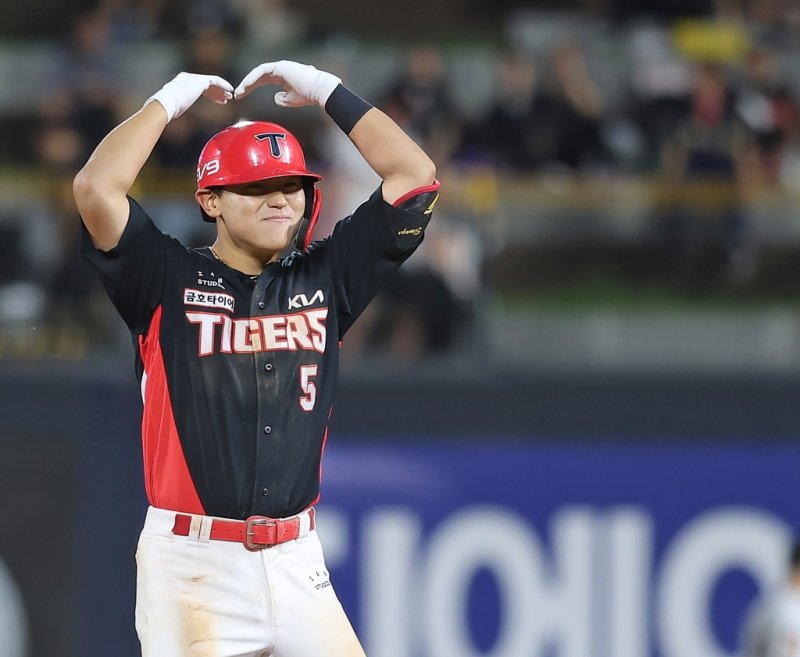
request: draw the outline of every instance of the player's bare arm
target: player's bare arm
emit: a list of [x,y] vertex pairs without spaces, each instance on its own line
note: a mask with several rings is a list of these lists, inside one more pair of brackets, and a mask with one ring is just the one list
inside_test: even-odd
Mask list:
[[434,163],[424,152],[393,120],[380,110],[373,107],[356,123],[349,136],[364,158],[383,180],[382,191],[384,199],[391,204],[410,191],[431,185],[435,179],[436,169]]
[[283,85],[284,90],[275,94],[275,101],[278,105],[290,107],[318,104],[325,109],[348,135],[363,157],[383,180],[382,191],[385,200],[391,204],[410,191],[434,184],[436,170],[433,162],[415,142],[389,117],[378,109],[371,106],[344,87],[338,77],[310,66],[283,60],[259,65],[250,72],[236,89],[235,98],[242,98],[258,87],[267,84]]
[[76,176],[73,183],[73,193],[78,208],[95,246],[102,250],[107,251],[116,246],[125,228],[128,217],[128,202],[126,196],[167,123],[166,114],[158,103],[150,103],[118,126],[102,140],[86,164]]
[[223,105],[232,98],[233,86],[220,77],[182,73],[149,98],[141,109],[113,130],[102,140],[74,180],[73,193],[78,209],[97,249],[108,251],[117,245],[127,224],[129,209],[127,195],[169,121],[184,113],[202,94]]

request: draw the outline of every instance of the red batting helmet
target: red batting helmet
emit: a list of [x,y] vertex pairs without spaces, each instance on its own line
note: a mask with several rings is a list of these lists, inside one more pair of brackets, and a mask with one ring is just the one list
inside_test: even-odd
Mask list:
[[[307,246],[319,213],[321,198],[319,190],[315,189],[315,183],[323,178],[319,175],[307,170],[303,151],[297,139],[286,129],[275,123],[260,121],[241,121],[216,134],[209,140],[200,153],[197,169],[197,189],[219,186],[233,185],[286,176],[299,176],[303,178],[306,195],[306,208],[305,217],[308,221],[298,232],[297,246],[303,249]],[[204,214],[204,220],[213,221],[209,218]]]

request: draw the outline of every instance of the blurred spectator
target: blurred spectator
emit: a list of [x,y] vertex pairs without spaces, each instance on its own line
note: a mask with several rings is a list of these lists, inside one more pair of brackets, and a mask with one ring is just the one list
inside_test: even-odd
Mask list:
[[743,79],[739,86],[738,101],[736,107],[738,115],[755,136],[759,158],[760,170],[771,183],[779,180],[782,161],[789,137],[797,122],[797,109],[790,90],[782,78],[778,63],[774,53],[764,49],[753,49],[747,56],[743,69]]
[[744,195],[750,192],[756,172],[754,143],[751,136],[734,114],[735,97],[728,86],[723,69],[716,65],[702,64],[696,69],[691,96],[684,119],[676,131],[663,145],[662,154],[663,173],[675,193],[665,219],[666,248],[672,261],[672,273],[678,276],[678,281],[693,288],[719,282],[718,278],[739,284],[749,281],[755,273],[756,261],[755,246],[742,202]]
[[[177,120],[169,123],[162,137],[157,144],[153,154],[154,162],[165,168],[180,170],[190,170],[196,164],[200,151],[208,139],[219,130],[221,126],[235,122],[235,116],[238,109],[233,103],[226,105],[207,103],[195,105]],[[186,41],[186,52],[181,70],[204,74],[217,75],[229,81],[234,85],[238,84],[240,76],[233,63],[231,36],[224,29],[212,23],[204,26],[198,26]]]
[[331,121],[325,123],[323,130],[317,141],[323,158],[326,162],[336,162],[336,167],[325,170],[325,180],[321,187],[323,198],[319,220],[315,229],[315,238],[325,237],[331,233],[335,224],[368,198],[381,183],[380,177],[373,171],[360,155],[351,140]]
[[233,63],[232,36],[229,32],[218,26],[211,24],[203,26],[198,26],[189,37],[186,44],[183,70],[199,73],[220,76],[234,83],[238,83],[237,76],[238,72]]
[[481,296],[483,251],[481,235],[473,224],[440,202],[437,206],[435,219],[426,229],[425,239],[399,278],[391,284],[378,302],[378,308],[383,310],[374,321],[367,344],[368,349],[375,351],[382,350],[392,355],[405,358],[452,353],[465,343],[474,330],[478,302]]
[[716,0],[718,5],[718,16],[724,18],[726,9],[731,12],[729,18],[737,20],[745,20],[771,29],[772,36],[779,36],[786,31],[800,27],[800,6],[793,0]]
[[119,105],[123,98],[117,83],[120,73],[117,60],[110,44],[111,23],[109,14],[101,8],[77,15],[69,33],[68,42],[54,62],[54,67],[50,74],[50,92],[41,106],[41,131],[37,150],[44,164],[61,168],[73,168],[86,159],[97,144],[117,122]]
[[87,151],[90,145],[87,139],[83,137],[77,129],[66,121],[59,121],[49,122],[45,121],[41,126],[35,137],[34,149],[39,163],[48,170],[55,172],[65,172],[74,169],[77,164]]
[[41,105],[31,150],[35,154],[37,163],[48,175],[39,197],[27,203],[26,211],[13,214],[14,220],[4,224],[9,232],[3,246],[14,250],[14,255],[7,254],[8,262],[16,262],[17,273],[4,281],[0,319],[13,319],[36,322],[58,317],[60,323],[80,324],[84,320],[92,322],[86,309],[87,299],[97,287],[93,282],[76,280],[72,274],[76,264],[78,224],[67,181],[106,133],[116,124],[119,104],[124,101],[116,85],[119,75],[118,61],[110,44],[111,25],[110,14],[103,7],[76,14],[67,41],[60,50],[49,73],[49,91]]
[[780,163],[779,180],[782,185],[789,193],[793,193],[800,189],[800,120],[795,120],[792,125],[790,131],[787,136]]
[[0,213],[0,327],[38,321],[43,316],[46,305],[46,296],[42,280],[43,272],[31,266],[36,262],[30,243],[31,233],[38,233],[39,223],[24,225],[16,219],[16,213],[4,208]]
[[480,159],[484,153],[496,166],[517,171],[527,171],[540,170],[557,158],[558,148],[558,133],[556,128],[559,111],[559,106],[555,99],[541,91],[537,68],[532,58],[522,53],[511,53],[502,58],[499,67],[499,86],[494,103],[484,118],[466,130],[460,151],[460,157],[467,160]]
[[791,548],[788,561],[789,570],[786,580],[777,590],[770,592],[755,603],[748,613],[744,627],[742,639],[741,657],[800,657],[800,542],[796,542]]
[[161,10],[159,21],[163,35],[169,37],[187,38],[201,30],[212,29],[239,35],[242,30],[243,17],[239,14],[229,0],[165,0],[161,3]]
[[[40,192],[40,197],[31,202],[27,201],[24,209],[14,212],[12,205],[0,212],[0,261],[3,265],[0,275],[0,324],[4,328],[24,330],[32,340],[38,328],[55,327],[67,331],[82,344],[90,343],[99,346],[108,343],[111,313],[101,288],[87,263],[78,257],[80,234],[80,223],[71,193],[71,176],[52,175]],[[18,216],[24,216],[24,222],[13,220]],[[40,340],[45,338],[45,330],[39,333]],[[60,353],[66,357],[74,357],[69,353]]]
[[406,362],[425,356],[447,354],[463,334],[469,318],[440,275],[426,268],[418,268],[407,272],[401,270],[392,276],[385,289],[373,302],[370,313],[360,321],[360,330],[364,333],[361,348],[365,354],[378,354]]
[[460,121],[447,89],[445,60],[440,49],[432,44],[422,44],[411,47],[406,56],[406,66],[400,77],[389,88],[380,104],[383,110],[408,131],[413,137],[421,142],[434,161],[443,162],[450,159],[460,136]]
[[285,0],[230,0],[232,5],[243,19],[243,30],[245,38],[260,49],[277,50],[288,47],[299,41],[305,32],[305,22],[300,14]]
[[386,94],[382,104],[386,112],[421,139],[427,140],[433,131],[443,126],[453,118],[454,113],[445,83],[445,68],[444,59],[441,52],[434,44],[412,46],[407,55],[406,69],[398,80],[394,83]]
[[661,148],[665,140],[673,135],[685,118],[687,97],[690,93],[692,82],[692,70],[688,63],[679,57],[675,51],[666,31],[654,25],[633,27],[629,52],[631,67],[630,96],[625,103],[625,111],[633,122],[643,143],[642,151],[637,155],[638,170],[657,170],[661,165]]
[[483,254],[481,237],[475,227],[451,214],[445,208],[437,209],[437,217],[426,230],[425,240],[406,269],[424,268],[436,273],[445,283],[459,304],[470,311],[480,292],[481,265]]
[[604,103],[598,89],[589,75],[583,50],[577,44],[565,44],[558,47],[554,54],[555,92],[560,105],[559,120],[557,127],[559,142],[557,160],[573,170],[583,170],[606,164],[608,157],[605,145],[602,140],[601,136],[604,113]]
[[[349,332],[343,355],[348,359],[366,355],[380,355],[401,360],[407,360],[429,355],[441,355],[452,351],[473,327],[476,301],[480,291],[481,238],[471,226],[450,216],[437,205],[436,219],[426,229],[425,239],[413,258],[409,260],[406,271],[398,273],[367,309]],[[323,150],[328,161],[337,161],[336,169],[325,173],[322,212],[314,234],[317,240],[329,235],[336,221],[364,201],[380,183],[380,179],[359,156],[354,146],[337,127],[332,126],[324,135]]]
[[158,17],[164,0],[102,0],[102,5],[110,14],[112,33],[112,39],[116,42],[134,42],[147,40],[155,36],[158,32]]
[[[182,48],[185,56],[177,68],[220,75],[235,83],[242,77],[236,65],[239,47],[284,57],[286,48],[307,47],[306,57],[329,61],[343,56],[365,87],[386,84],[380,106],[411,131],[438,163],[440,175],[454,178],[442,187],[451,197],[430,228],[423,246],[410,264],[417,279],[406,281],[423,298],[440,298],[433,310],[417,311],[399,294],[386,307],[406,308],[404,320],[379,319],[395,336],[371,334],[373,349],[427,353],[447,331],[430,329],[439,308],[458,307],[457,313],[443,316],[468,318],[481,292],[479,263],[491,249],[512,235],[547,240],[556,234],[590,243],[601,259],[615,257],[585,226],[619,235],[622,228],[608,226],[629,211],[638,227],[658,231],[660,260],[651,257],[651,244],[637,243],[631,247],[655,271],[690,289],[727,285],[770,285],[777,260],[767,260],[768,251],[794,252],[793,194],[800,188],[800,115],[795,95],[800,89],[793,67],[800,24],[800,4],[783,0],[682,2],[702,19],[694,26],[695,54],[720,48],[709,65],[681,56],[675,28],[657,19],[602,26],[602,45],[591,31],[547,33],[547,39],[516,40],[521,50],[487,57],[468,48],[445,52],[433,42],[398,48],[384,60],[402,56],[405,65],[395,79],[384,80],[381,67],[365,61],[361,42],[353,35],[333,44],[301,43],[306,30],[297,6],[284,0],[95,0],[93,10],[78,10],[44,84],[32,81],[30,88],[43,98],[38,114],[11,102],[0,119],[6,135],[1,154],[11,166],[36,165],[58,179],[84,161],[95,144],[118,120],[120,105],[128,101],[120,92],[121,53],[137,52],[142,40],[156,38],[159,52]],[[161,209],[162,229],[191,244],[207,239],[194,209],[170,193],[187,184],[201,147],[219,127],[241,118],[282,117],[267,93],[225,106],[199,104],[168,126],[154,153],[143,192]],[[285,116],[292,130],[308,139],[307,158],[326,173],[318,239],[378,186],[345,134],[310,110]],[[0,209],[4,246],[9,258],[31,258],[31,235],[52,235],[51,244],[39,252],[53,254],[32,283],[50,293],[56,277],[78,295],[82,287],[72,273],[53,273],[72,237],[51,229],[57,213],[42,198],[21,227],[17,209]],[[590,176],[612,169],[620,175],[603,179],[622,183],[602,218],[586,200],[579,183],[539,175],[551,172]],[[529,217],[535,206],[539,214],[576,217],[581,221],[559,221],[557,231],[537,227],[549,217]],[[741,59],[721,55],[731,34],[738,34],[735,47],[750,48]],[[592,58],[602,51],[602,81],[590,74]],[[769,237],[760,262],[755,233],[756,217],[760,235]],[[575,186],[575,198],[560,197],[560,182]],[[626,98],[612,95],[627,82],[632,93]],[[337,161],[336,170],[325,170],[325,161]],[[417,327],[401,339],[402,326]],[[146,61],[135,70],[148,75]],[[659,0],[659,8],[678,4]]]
[[607,160],[608,156],[602,138],[603,102],[597,89],[588,74],[583,51],[570,43],[557,48],[553,57],[553,79],[550,91],[545,89],[536,64],[531,57],[522,53],[513,53],[505,56],[500,63],[499,88],[496,101],[483,119],[466,131],[459,157],[469,160],[482,151],[499,167],[520,172],[555,170],[575,171],[593,168]]
[[111,327],[115,326],[113,311],[106,302],[105,295],[90,266],[79,256],[81,238],[80,221],[72,196],[71,177],[53,178],[49,193],[48,222],[53,233],[49,238],[57,243],[57,253],[50,265],[46,282],[47,304],[47,320],[55,325],[71,328],[79,332],[92,344],[100,345],[109,342]]

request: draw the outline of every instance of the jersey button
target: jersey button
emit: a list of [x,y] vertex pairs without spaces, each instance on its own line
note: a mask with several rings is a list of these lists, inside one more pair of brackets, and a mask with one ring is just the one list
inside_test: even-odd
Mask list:
[[271,363],[267,363],[264,367],[265,371],[270,372],[273,370],[273,366]]
[[272,430],[271,426],[267,425],[268,426],[265,426],[263,431],[264,431],[265,434],[270,434]]
[[261,489],[261,495],[264,497],[268,496],[269,492],[269,489],[265,487]]
[[259,301],[258,304],[258,306],[260,309],[264,309],[265,307],[265,302],[263,301]]

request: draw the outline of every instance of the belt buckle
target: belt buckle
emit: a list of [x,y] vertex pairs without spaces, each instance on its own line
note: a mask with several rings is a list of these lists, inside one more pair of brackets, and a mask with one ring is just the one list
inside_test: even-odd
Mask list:
[[253,516],[245,520],[245,530],[243,540],[245,547],[250,551],[259,551],[275,544],[275,543],[259,543],[252,540],[255,535],[254,525],[262,525],[268,527],[277,527],[277,521],[273,519],[257,516]]

